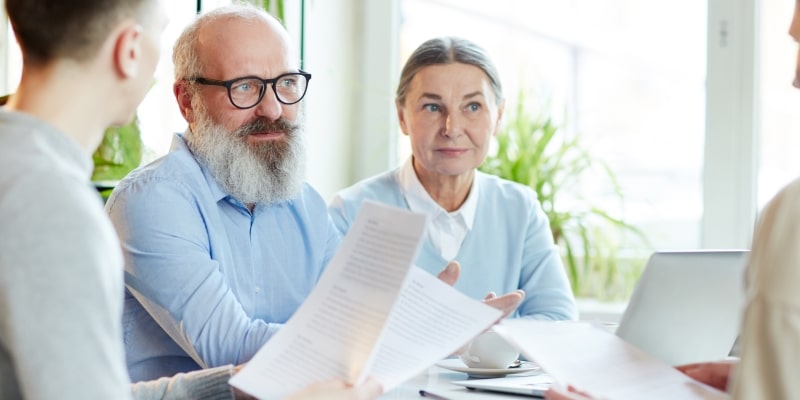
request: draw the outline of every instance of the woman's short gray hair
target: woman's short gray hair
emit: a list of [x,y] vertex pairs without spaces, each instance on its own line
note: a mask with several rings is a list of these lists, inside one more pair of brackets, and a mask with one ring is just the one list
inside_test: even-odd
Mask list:
[[473,42],[466,39],[455,37],[438,37],[427,41],[420,45],[411,55],[406,62],[402,70],[396,94],[396,103],[400,106],[404,105],[409,85],[418,71],[427,66],[459,63],[473,65],[483,70],[489,79],[494,92],[497,105],[503,101],[502,87],[497,68],[491,60],[485,50]]

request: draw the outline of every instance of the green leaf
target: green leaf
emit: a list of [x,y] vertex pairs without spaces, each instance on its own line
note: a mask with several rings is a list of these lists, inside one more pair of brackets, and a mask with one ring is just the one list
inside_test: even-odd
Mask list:
[[105,132],[102,140],[92,157],[95,166],[92,177],[92,181],[111,181],[120,180],[132,170],[139,166],[142,158],[142,142],[138,122],[138,118],[134,118],[131,122],[123,126],[108,128]]

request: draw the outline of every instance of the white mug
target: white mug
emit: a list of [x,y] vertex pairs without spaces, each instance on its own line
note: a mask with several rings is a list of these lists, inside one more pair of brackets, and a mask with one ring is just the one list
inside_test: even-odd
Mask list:
[[463,363],[471,368],[496,369],[503,369],[507,368],[515,362],[519,356],[518,350],[510,344],[496,332],[492,330],[488,330],[475,338],[466,346],[464,351],[459,356]]

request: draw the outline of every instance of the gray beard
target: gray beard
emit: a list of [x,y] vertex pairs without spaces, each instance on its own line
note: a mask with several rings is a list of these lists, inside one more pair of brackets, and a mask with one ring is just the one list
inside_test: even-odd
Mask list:
[[305,159],[302,124],[288,124],[284,119],[277,123],[283,124],[284,138],[279,141],[270,141],[247,145],[247,133],[258,131],[270,122],[256,121],[246,124],[232,132],[213,122],[205,111],[199,107],[195,111],[199,118],[194,129],[186,133],[185,138],[189,147],[200,162],[207,167],[224,191],[246,204],[275,204],[297,197],[302,189],[305,170]]

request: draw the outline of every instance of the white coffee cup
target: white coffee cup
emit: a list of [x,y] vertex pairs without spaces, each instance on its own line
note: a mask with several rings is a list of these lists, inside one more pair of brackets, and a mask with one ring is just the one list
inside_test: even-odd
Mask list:
[[518,350],[510,344],[496,332],[492,330],[488,330],[478,336],[470,342],[459,356],[463,363],[471,368],[496,369],[503,369],[507,368],[515,362],[519,356]]

